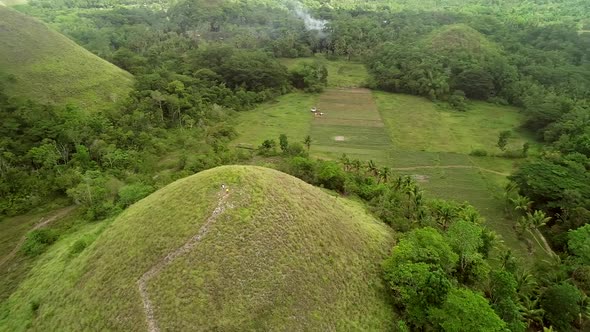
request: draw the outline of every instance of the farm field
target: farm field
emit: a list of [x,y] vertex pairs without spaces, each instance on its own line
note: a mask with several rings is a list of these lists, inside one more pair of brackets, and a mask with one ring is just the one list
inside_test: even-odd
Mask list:
[[340,88],[363,87],[369,76],[365,67],[362,63],[337,60],[328,60],[319,55],[314,58],[311,57],[307,58],[285,58],[281,59],[281,63],[290,69],[296,67],[299,63],[306,62],[315,61],[319,60],[324,62],[328,71],[328,87],[336,88]]
[[335,159],[345,153],[353,158],[376,161],[387,165],[389,158],[389,148],[391,144],[387,131],[371,95],[370,90],[362,89],[329,89],[319,97],[317,104],[319,111],[326,114],[322,116],[312,116],[311,130],[310,134],[313,140],[312,151],[317,156]]
[[[450,199],[460,202],[468,202],[478,208],[489,225],[500,234],[506,244],[524,258],[528,260],[529,255],[526,244],[518,239],[512,228],[512,221],[505,219],[502,199],[503,189],[507,182],[507,177],[523,159],[510,159],[495,157],[500,151],[496,146],[499,131],[510,129],[513,133],[508,145],[508,150],[520,150],[524,142],[529,142],[532,152],[538,147],[529,135],[518,128],[523,118],[517,109],[485,103],[473,103],[467,112],[448,111],[424,98],[359,89],[330,88],[320,95],[291,94],[279,98],[276,103],[263,105],[253,111],[240,114],[236,143],[256,147],[266,139],[277,139],[283,132],[292,141],[300,142],[308,134],[313,140],[311,152],[314,157],[329,159],[337,159],[344,153],[350,157],[389,166],[397,173],[416,177],[429,197]],[[468,155],[475,149],[486,150],[489,156],[477,157]],[[324,116],[314,116],[308,110],[315,105]]]
[[279,97],[275,102],[266,103],[259,106],[254,110],[240,113],[236,122],[236,130],[239,136],[234,140],[234,144],[249,147],[258,147],[265,139],[278,139],[280,134],[286,134],[292,142],[302,142],[305,136],[309,134],[311,123],[311,115],[309,110],[315,105],[318,95],[299,93],[293,93]]
[[[492,156],[501,152],[496,146],[499,131],[512,130],[512,135],[507,150],[519,150],[525,142],[529,143],[534,151],[536,144],[529,135],[518,128],[518,124],[522,122],[522,116],[517,109],[479,102],[473,103],[468,111],[464,112],[445,110],[424,98],[413,96],[380,92],[372,92],[392,140],[391,165],[396,172],[416,177],[429,196],[450,199],[460,202],[466,201],[475,206],[486,220],[489,226],[501,235],[506,245],[515,250],[518,255],[526,259],[528,254],[526,244],[518,239],[512,227],[512,221],[506,219],[502,200],[503,188],[507,183],[506,176],[510,174],[519,163],[519,159],[507,159]],[[470,152],[477,149],[488,151],[488,156],[482,157],[469,156]]]
[[508,149],[520,149],[525,141],[532,143],[530,138],[518,129],[519,124],[522,123],[523,118],[516,108],[500,106],[476,101],[468,111],[462,112],[442,109],[435,104],[424,98],[414,96],[381,92],[374,92],[375,100],[391,134],[393,143],[397,150],[436,152],[446,152],[468,154],[475,149],[484,149],[489,153],[500,152],[496,146],[499,132],[506,130],[511,130],[513,134]]

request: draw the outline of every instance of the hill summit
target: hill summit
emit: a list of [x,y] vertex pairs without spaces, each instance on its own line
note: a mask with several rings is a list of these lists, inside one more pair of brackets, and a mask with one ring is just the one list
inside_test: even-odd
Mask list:
[[21,303],[26,298],[36,298],[39,312],[26,323],[18,318],[28,317],[28,308],[8,307],[4,324],[10,328],[28,324],[37,330],[221,330],[225,331],[266,330],[291,331],[318,330],[384,330],[390,328],[392,311],[380,275],[380,263],[393,244],[389,228],[368,215],[360,204],[327,193],[287,174],[265,168],[249,166],[224,166],[197,174],[171,184],[132,206],[120,216],[87,248],[71,260],[66,249],[49,252],[52,261],[37,269],[12,297],[8,303]]
[[485,35],[465,24],[454,24],[445,26],[431,33],[422,41],[425,46],[436,52],[450,55],[458,53],[465,53],[476,57],[483,56],[481,57],[499,56],[501,52],[498,46],[488,40]]
[[133,82],[132,75],[96,56],[62,35],[37,20],[6,7],[0,5],[0,73],[12,75],[14,82],[7,85],[9,95],[19,96],[33,99],[38,102],[63,104],[72,103],[90,110],[94,110],[106,107],[111,103],[125,97],[131,89]]

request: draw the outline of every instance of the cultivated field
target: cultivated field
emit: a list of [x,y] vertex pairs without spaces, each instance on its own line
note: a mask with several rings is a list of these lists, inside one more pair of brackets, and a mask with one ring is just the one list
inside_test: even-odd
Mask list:
[[[478,208],[490,226],[500,234],[507,245],[524,259],[529,255],[526,244],[518,239],[512,227],[513,221],[505,219],[504,204],[502,200],[503,189],[507,182],[507,176],[525,159],[510,159],[497,157],[501,152],[496,145],[499,132],[511,129],[512,134],[507,150],[520,151],[524,142],[531,144],[531,154],[539,148],[530,135],[518,128],[523,119],[517,109],[480,102],[472,102],[468,111],[462,112],[451,110],[420,97],[373,91],[356,88],[330,88],[320,95],[292,94],[282,97],[275,103],[268,103],[255,110],[240,114],[238,128],[239,138],[234,142],[256,147],[265,139],[277,139],[283,132],[292,141],[300,141],[309,134],[313,141],[311,149],[312,156],[337,160],[344,152],[350,157],[389,166],[397,173],[414,176],[426,191],[428,196],[471,203]],[[469,156],[473,150],[485,150],[489,156],[481,157]],[[342,76],[332,70],[333,81],[345,81]],[[309,111],[314,105],[324,116],[315,116]],[[290,65],[302,60],[287,60]],[[345,65],[334,61],[332,67]]]
[[[392,140],[390,165],[399,173],[413,176],[418,179],[428,196],[455,200],[461,202],[466,201],[475,206],[487,221],[489,226],[500,234],[507,245],[515,250],[522,257],[527,257],[527,245],[518,239],[512,227],[513,221],[505,219],[503,199],[503,188],[507,183],[506,176],[510,174],[522,159],[509,159],[492,156],[501,152],[496,146],[499,132],[510,129],[513,133],[508,146],[508,150],[520,150],[524,142],[529,142],[534,150],[536,145],[529,135],[518,128],[523,119],[517,109],[478,102],[473,103],[468,111],[460,112],[444,109],[424,98],[413,96],[380,92],[373,92],[376,101]],[[488,151],[489,156],[483,157],[469,156],[470,152],[477,149]]]
[[360,87],[364,86],[368,78],[368,74],[365,66],[361,63],[336,60],[327,60],[321,56],[317,56],[314,58],[295,58],[297,59],[287,58],[281,59],[281,62],[288,68],[293,68],[299,64],[299,63],[313,61],[323,61],[327,67],[329,75],[328,78],[328,87],[337,88],[347,88]]
[[255,110],[240,113],[236,123],[236,130],[239,136],[234,140],[234,144],[252,147],[258,147],[265,139],[273,139],[277,140],[280,134],[286,134],[292,142],[302,142],[305,137],[310,131],[312,115],[310,109],[317,103],[318,95],[299,93],[293,93],[277,98],[276,102],[271,102],[260,105]]
[[312,116],[311,135],[314,141],[312,152],[319,156],[335,159],[345,153],[353,158],[376,161],[387,165],[389,157],[389,148],[391,144],[387,131],[372,97],[370,90],[362,89],[329,89],[319,97],[317,104],[318,110],[325,114],[321,116]]

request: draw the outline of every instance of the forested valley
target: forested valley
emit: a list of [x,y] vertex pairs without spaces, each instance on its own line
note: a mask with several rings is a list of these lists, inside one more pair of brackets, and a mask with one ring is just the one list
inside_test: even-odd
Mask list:
[[[133,85],[126,98],[112,98],[109,107],[47,102],[12,93],[23,78],[0,65],[0,217],[6,219],[76,205],[76,219],[56,227],[29,231],[20,251],[25,264],[0,272],[0,327],[11,320],[11,297],[34,263],[57,242],[92,222],[108,225],[133,204],[177,180],[222,165],[258,165],[277,169],[338,195],[362,202],[367,211],[392,229],[396,244],[378,264],[393,312],[388,331],[582,331],[590,329],[590,126],[590,2],[580,0],[523,2],[514,0],[371,1],[187,0],[171,1],[101,0],[33,0],[7,8],[38,19],[92,53],[133,75]],[[388,93],[418,96],[451,113],[467,117],[479,103],[517,108],[523,119],[518,128],[535,142],[506,147],[511,131],[499,132],[497,156],[479,148],[469,152],[470,158],[492,157],[515,162],[503,188],[501,213],[521,240],[538,245],[543,256],[530,254],[524,261],[489,225],[497,221],[487,219],[468,202],[430,197],[417,178],[399,174],[388,164],[340,154],[339,158],[318,158],[313,151],[318,139],[311,134],[299,141],[284,134],[269,137],[253,146],[235,145],[240,116],[261,107],[273,107],[284,95],[297,94],[315,96],[330,89],[330,66],[333,62],[362,64],[369,75],[362,88]],[[98,234],[74,242],[69,252],[74,256],[92,246]],[[32,301],[30,305],[33,318],[39,305]],[[69,84],[55,79],[52,84]]]

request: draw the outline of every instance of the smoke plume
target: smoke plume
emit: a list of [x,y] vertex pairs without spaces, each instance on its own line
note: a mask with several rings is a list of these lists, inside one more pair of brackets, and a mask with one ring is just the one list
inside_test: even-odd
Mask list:
[[327,21],[314,18],[310,15],[309,11],[304,7],[302,3],[294,1],[290,3],[290,4],[295,15],[304,21],[305,26],[307,30],[316,30],[321,32],[326,27]]

